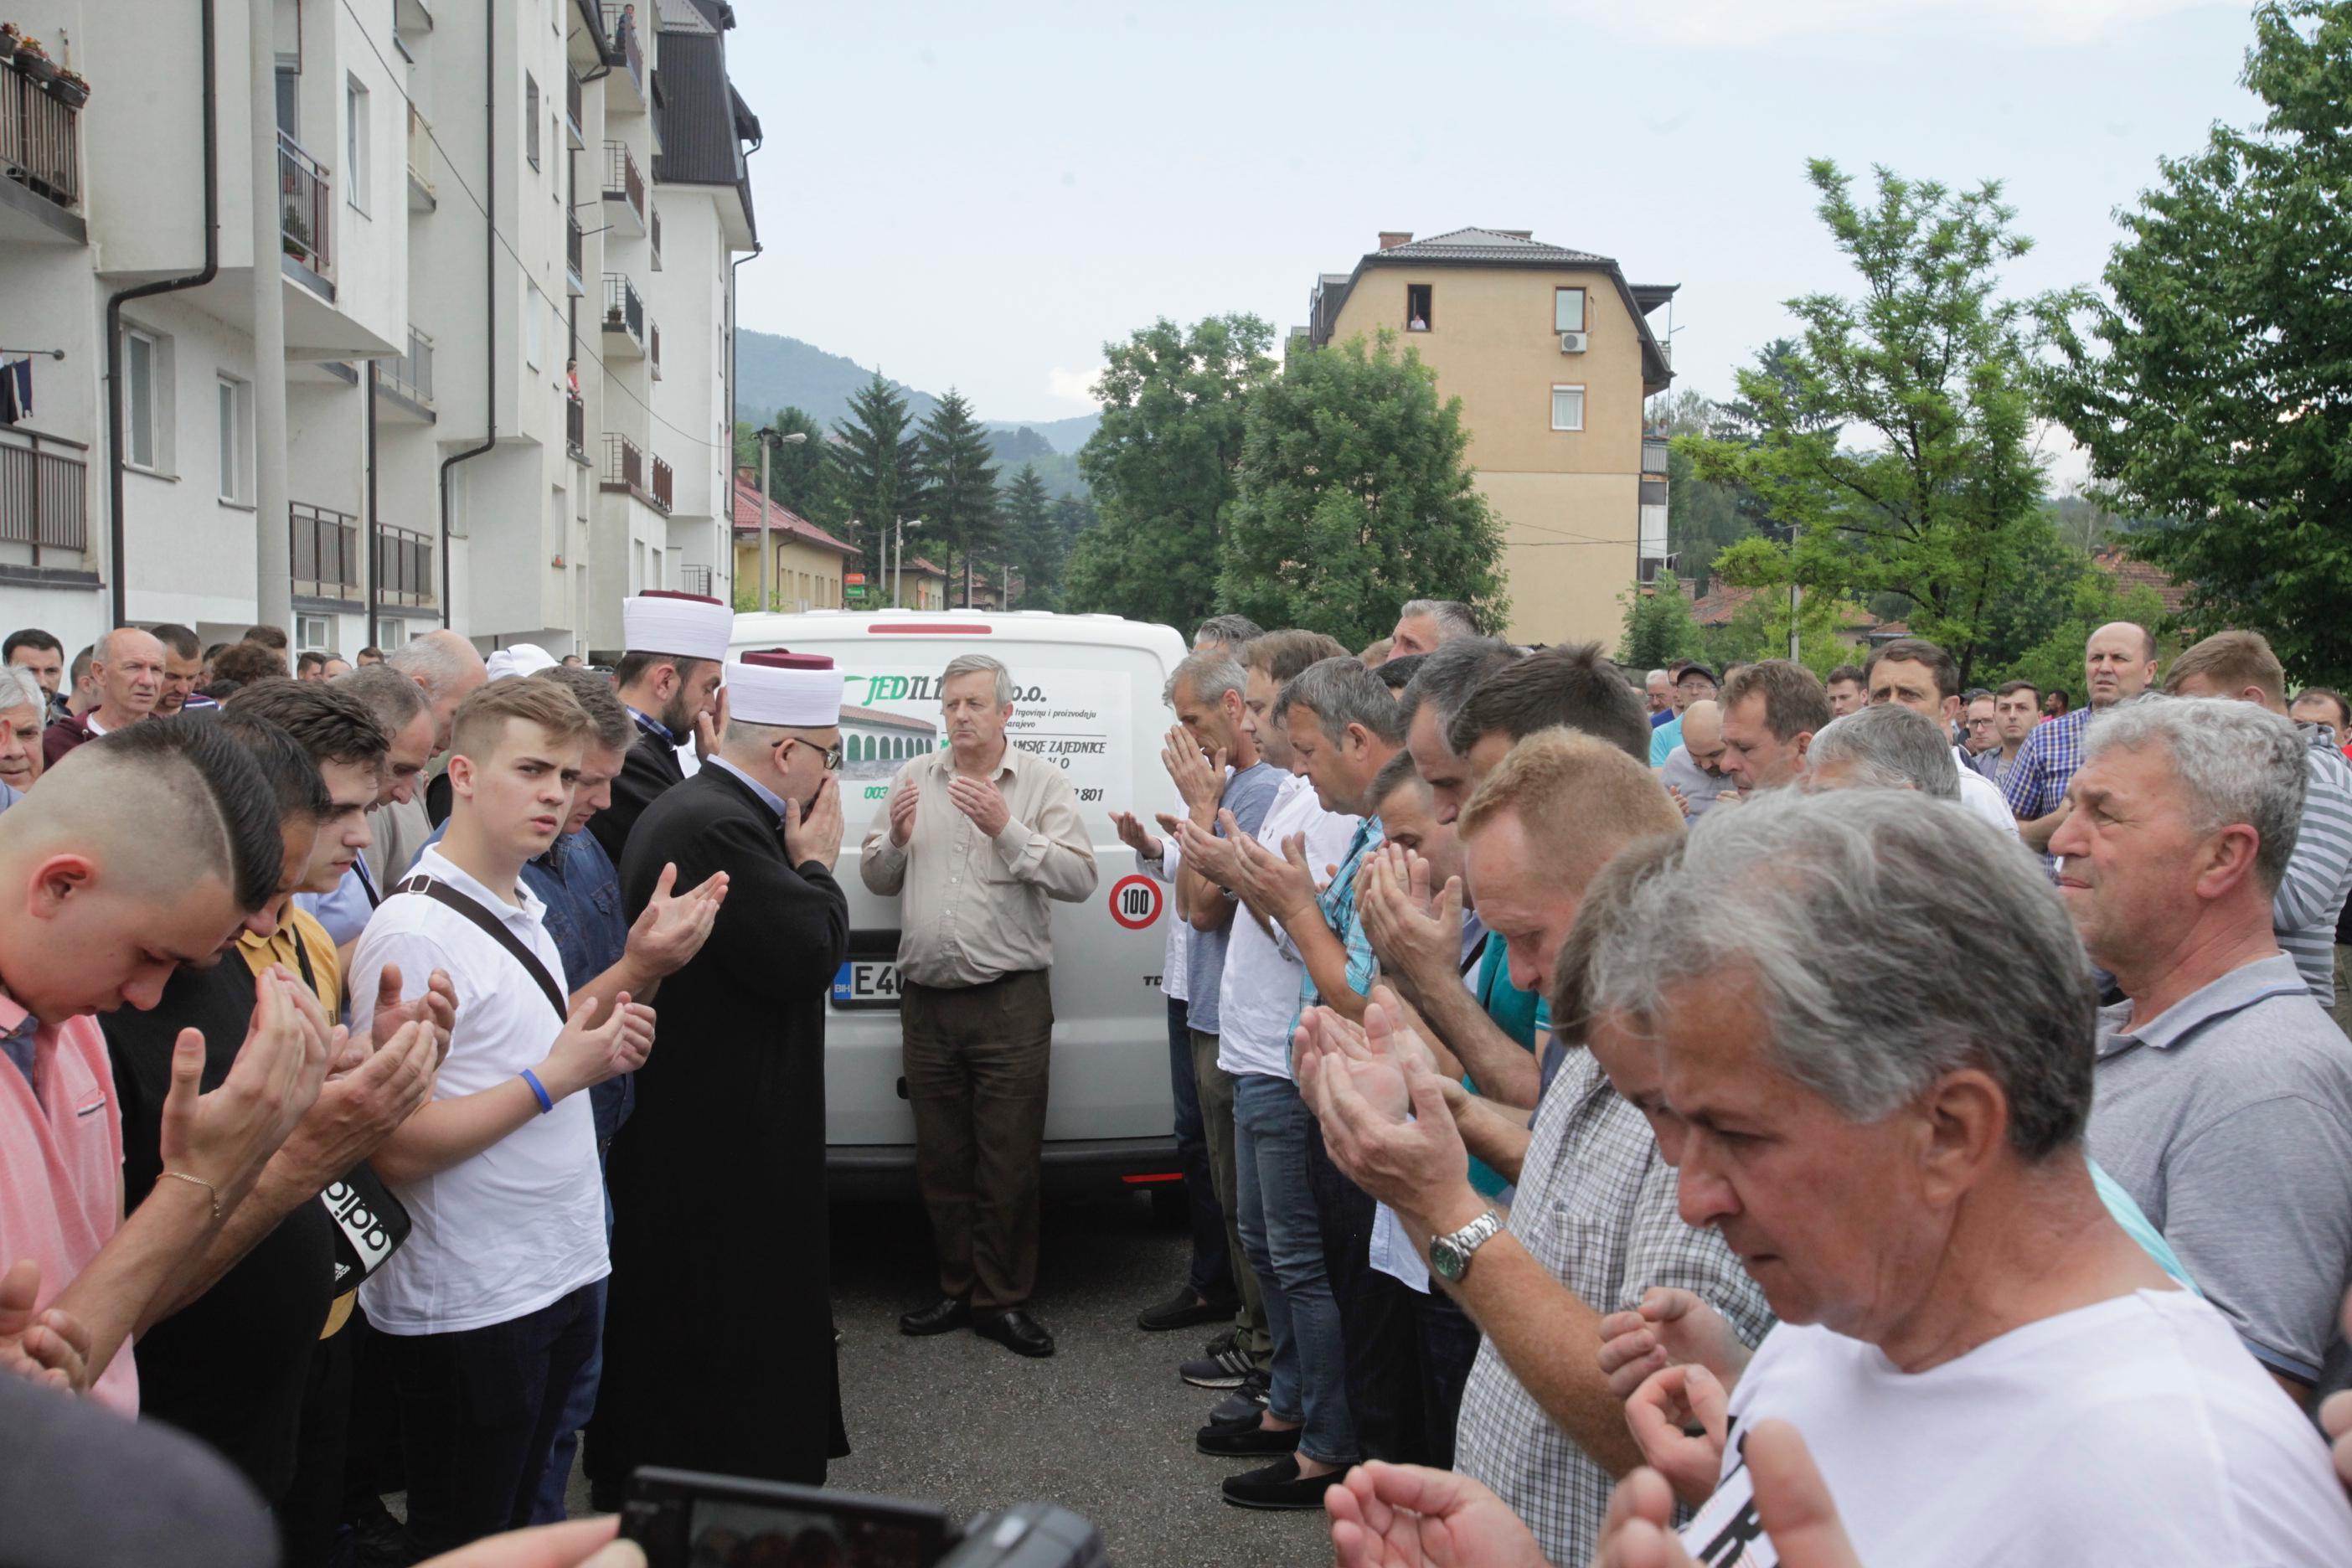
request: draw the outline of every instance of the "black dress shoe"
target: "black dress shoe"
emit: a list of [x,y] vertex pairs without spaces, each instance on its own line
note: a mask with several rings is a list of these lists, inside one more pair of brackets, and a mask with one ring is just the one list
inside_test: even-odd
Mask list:
[[1300,1439],[1301,1428],[1270,1429],[1254,1422],[1246,1426],[1221,1426],[1213,1423],[1200,1428],[1196,1434],[1196,1450],[1202,1454],[1223,1458],[1255,1458],[1296,1453]]
[[1022,1355],[1035,1358],[1048,1357],[1055,1353],[1055,1344],[1050,1333],[1022,1310],[1014,1309],[1003,1312],[975,1318],[971,1324],[974,1333],[992,1340]]
[[932,1305],[905,1313],[899,1320],[900,1332],[912,1336],[931,1336],[966,1326],[972,1321],[968,1301],[954,1298],[942,1298]]
[[1224,1501],[1238,1507],[1275,1510],[1303,1510],[1323,1509],[1325,1494],[1331,1486],[1343,1483],[1349,1467],[1344,1466],[1330,1473],[1309,1479],[1301,1477],[1295,1458],[1286,1457],[1265,1468],[1227,1478],[1221,1486]]
[[1234,1300],[1202,1300],[1187,1284],[1170,1299],[1146,1309],[1137,1319],[1139,1328],[1147,1331],[1172,1331],[1208,1322],[1228,1321],[1234,1317],[1239,1304]]
[[1244,1378],[1243,1384],[1210,1411],[1206,1423],[1209,1426],[1223,1428],[1256,1426],[1268,1407],[1270,1375],[1266,1369],[1259,1368]]

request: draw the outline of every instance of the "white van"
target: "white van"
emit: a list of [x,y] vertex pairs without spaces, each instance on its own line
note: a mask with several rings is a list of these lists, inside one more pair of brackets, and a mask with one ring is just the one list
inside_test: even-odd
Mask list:
[[1048,1184],[1076,1176],[1158,1185],[1176,1179],[1165,1007],[1160,985],[1172,890],[1143,874],[1112,829],[1108,812],[1160,804],[1171,795],[1159,752],[1174,716],[1160,694],[1188,647],[1174,629],[1102,615],[889,610],[737,615],[731,653],[773,648],[831,656],[845,675],[841,783],[846,832],[836,875],[848,898],[851,934],[847,960],[836,976],[826,1038],[828,1163],[836,1191],[902,1187],[912,1178],[914,1126],[904,1087],[897,968],[898,900],[867,892],[857,872],[858,848],[905,758],[939,746],[940,671],[958,655],[985,653],[1008,666],[1016,689],[1008,737],[1066,770],[1100,869],[1097,890],[1084,904],[1054,903],[1052,985],[1055,1019],[1044,1159]]

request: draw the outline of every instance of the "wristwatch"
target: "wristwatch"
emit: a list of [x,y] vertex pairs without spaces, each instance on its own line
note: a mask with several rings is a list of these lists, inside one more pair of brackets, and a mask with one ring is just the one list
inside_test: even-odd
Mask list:
[[1500,1231],[1503,1223],[1496,1211],[1490,1208],[1462,1228],[1451,1234],[1433,1237],[1430,1244],[1430,1261],[1433,1270],[1448,1282],[1459,1282],[1466,1274],[1475,1251]]

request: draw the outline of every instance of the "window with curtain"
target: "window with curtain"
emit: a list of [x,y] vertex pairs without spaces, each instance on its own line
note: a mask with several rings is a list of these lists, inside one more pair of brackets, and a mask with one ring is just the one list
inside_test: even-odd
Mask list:
[[1559,331],[1579,331],[1586,330],[1585,307],[1585,290],[1580,288],[1559,288],[1555,289],[1555,330]]
[[125,457],[131,464],[150,468],[159,468],[157,433],[160,423],[157,405],[159,345],[152,336],[135,331],[125,333],[126,429],[125,434]]
[[1584,427],[1584,403],[1585,388],[1580,385],[1555,385],[1551,390],[1551,428],[1556,431],[1581,431]]

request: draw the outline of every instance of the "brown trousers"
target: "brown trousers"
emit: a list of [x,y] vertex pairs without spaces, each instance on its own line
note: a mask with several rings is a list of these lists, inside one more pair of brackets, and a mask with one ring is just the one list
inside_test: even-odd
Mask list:
[[976,1313],[1004,1311],[1024,1305],[1034,1290],[1039,1247],[1040,1159],[1047,1101],[1053,1012],[1048,971],[1013,973],[972,987],[941,988],[906,984],[901,994],[905,1076],[916,1125],[918,1181],[933,1228],[943,1296],[969,1299]]

